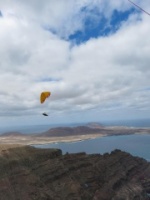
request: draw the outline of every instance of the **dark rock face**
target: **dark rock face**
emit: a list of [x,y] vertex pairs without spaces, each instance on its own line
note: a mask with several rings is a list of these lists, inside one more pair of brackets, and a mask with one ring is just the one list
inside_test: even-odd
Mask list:
[[99,154],[94,154],[88,155],[84,153],[62,155],[61,150],[53,149],[38,149],[26,146],[27,147],[20,147],[8,150],[2,151],[0,158],[0,200],[145,200],[149,199],[150,187],[150,163],[140,158],[131,156],[130,154],[117,150],[116,150],[110,154],[104,154],[103,156]]

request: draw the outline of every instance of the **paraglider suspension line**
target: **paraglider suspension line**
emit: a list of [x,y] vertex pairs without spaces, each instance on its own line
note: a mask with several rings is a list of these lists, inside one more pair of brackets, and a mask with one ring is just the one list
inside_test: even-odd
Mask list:
[[129,2],[133,4],[133,5],[137,7],[144,12],[150,16],[150,13],[149,13],[136,4],[133,2],[129,0],[128,0]]

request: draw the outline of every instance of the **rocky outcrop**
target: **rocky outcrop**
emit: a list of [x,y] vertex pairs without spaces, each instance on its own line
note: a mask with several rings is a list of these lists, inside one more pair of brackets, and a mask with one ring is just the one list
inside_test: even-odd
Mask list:
[[102,155],[98,154],[94,154],[88,155],[84,153],[62,155],[61,150],[55,149],[37,149],[33,147],[26,146],[10,149],[1,150],[0,163],[0,199],[3,200],[138,200],[145,200],[149,199],[150,187],[150,163],[140,158],[131,156],[130,154],[117,150],[114,151],[110,154],[106,154]]

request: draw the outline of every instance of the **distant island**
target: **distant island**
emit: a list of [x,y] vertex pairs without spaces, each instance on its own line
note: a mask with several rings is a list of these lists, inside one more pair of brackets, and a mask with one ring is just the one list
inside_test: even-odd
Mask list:
[[100,124],[96,123],[89,123],[83,126],[69,127],[60,127],[52,128],[47,131],[41,133],[23,134],[25,133],[15,132],[7,132],[0,135],[0,144],[11,144],[28,145],[43,144],[61,142],[69,142],[82,141],[82,140],[98,138],[98,137],[111,136],[138,134],[150,134],[150,128],[140,128],[121,126],[104,126]]

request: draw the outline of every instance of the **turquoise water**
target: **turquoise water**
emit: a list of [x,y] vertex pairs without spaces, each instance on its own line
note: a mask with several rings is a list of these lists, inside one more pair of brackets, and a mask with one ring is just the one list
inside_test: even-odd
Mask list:
[[67,152],[71,153],[84,152],[89,153],[87,154],[98,153],[103,154],[107,152],[109,153],[114,150],[117,149],[119,149],[127,152],[135,156],[141,157],[149,161],[150,161],[150,135],[144,134],[146,135],[132,135],[116,136],[112,136],[94,139],[77,142],[69,143],[45,144],[47,145],[35,145],[36,147],[45,148],[57,148],[61,149],[64,154]]

